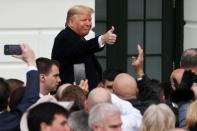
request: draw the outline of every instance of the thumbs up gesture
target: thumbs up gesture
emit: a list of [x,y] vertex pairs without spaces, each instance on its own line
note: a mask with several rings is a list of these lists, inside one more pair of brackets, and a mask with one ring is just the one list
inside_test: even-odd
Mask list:
[[113,33],[115,29],[112,25],[111,29],[106,32],[106,33],[101,36],[101,40],[103,44],[114,44],[116,41],[116,36],[117,38],[116,34]]

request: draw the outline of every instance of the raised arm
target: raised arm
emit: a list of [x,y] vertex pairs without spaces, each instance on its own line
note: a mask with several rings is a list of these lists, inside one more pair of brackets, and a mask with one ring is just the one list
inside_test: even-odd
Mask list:
[[152,89],[151,82],[151,81],[147,75],[145,75],[143,68],[144,58],[143,54],[144,56],[143,50],[140,46],[139,44],[137,48],[138,52],[138,56],[137,58],[133,57],[131,59],[131,64],[137,76],[137,83],[139,90],[138,99],[142,101],[154,100],[158,97],[157,96],[156,92]]
[[138,78],[142,78],[144,75],[143,66],[144,58],[143,54],[144,56],[143,51],[143,50],[139,44],[137,48],[138,52],[138,57],[137,58],[133,56],[131,59],[131,64]]
[[26,88],[25,93],[22,99],[19,104],[18,104],[16,109],[22,113],[26,111],[26,109],[39,99],[39,77],[38,72],[36,66],[35,59],[35,55],[32,49],[26,44],[22,44],[20,45],[22,52],[22,54],[20,55],[14,55],[13,57],[23,60],[27,65],[28,67],[27,77]]

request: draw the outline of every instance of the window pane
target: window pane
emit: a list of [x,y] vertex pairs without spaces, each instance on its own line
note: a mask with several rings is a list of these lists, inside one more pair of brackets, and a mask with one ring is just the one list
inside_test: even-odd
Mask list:
[[137,54],[137,44],[138,44],[142,45],[143,41],[143,22],[129,22],[128,25],[128,31],[127,36],[128,34],[127,38],[129,40],[127,40],[128,42],[127,49],[128,47],[127,51],[128,49],[128,54]]
[[94,30],[95,32],[96,37],[97,36],[102,34],[106,32],[106,23],[96,22]]
[[144,8],[144,4],[143,0],[128,0],[128,19],[143,19],[143,14],[144,10],[143,6]]
[[151,78],[153,78],[161,81],[161,70],[162,72],[161,67],[161,57],[159,56],[146,56],[146,65],[145,63],[146,74]]
[[131,65],[131,58],[129,56],[127,59],[127,72],[132,76],[135,78],[136,78],[136,75]]
[[96,12],[95,16],[96,20],[106,20],[106,0],[95,0],[95,12]]
[[146,53],[149,54],[160,54],[161,52],[161,22],[147,22],[146,25]]
[[[96,36],[100,35],[106,32],[106,23],[98,23],[97,21],[94,31],[95,29],[95,32]],[[98,56],[106,56],[106,48],[105,46],[104,50],[97,53],[95,54]]]
[[150,18],[148,19],[153,18],[162,18],[162,0],[147,0],[146,5],[146,18]]

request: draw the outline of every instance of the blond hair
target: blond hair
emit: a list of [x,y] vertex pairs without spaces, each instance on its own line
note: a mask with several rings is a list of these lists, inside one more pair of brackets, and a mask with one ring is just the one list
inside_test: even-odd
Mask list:
[[192,128],[196,126],[197,124],[197,109],[196,111],[197,107],[197,100],[193,101],[195,102],[192,102],[190,106],[188,107],[186,115],[186,121],[185,119],[186,123],[186,127],[188,128]]
[[91,8],[87,6],[83,5],[76,5],[72,7],[68,10],[67,14],[67,18],[66,21],[65,26],[67,26],[69,21],[72,19],[74,19],[72,18],[76,15],[82,14],[84,12],[89,12],[91,14],[95,11]]
[[140,131],[164,131],[175,128],[175,116],[171,109],[165,104],[160,104],[156,105],[153,105],[149,106],[147,110],[145,112],[143,116],[142,123],[140,127]]

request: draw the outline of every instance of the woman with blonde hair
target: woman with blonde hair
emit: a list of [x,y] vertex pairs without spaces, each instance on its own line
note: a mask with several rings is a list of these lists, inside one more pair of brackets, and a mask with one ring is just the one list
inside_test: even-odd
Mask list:
[[140,131],[167,131],[171,129],[175,128],[175,116],[171,109],[165,104],[159,104],[157,105],[152,105],[148,107],[143,116],[142,122],[140,127]]
[[197,131],[197,109],[196,111],[197,107],[197,100],[193,101],[195,102],[192,102],[190,106],[188,107],[186,115],[186,128],[190,130],[188,131]]

